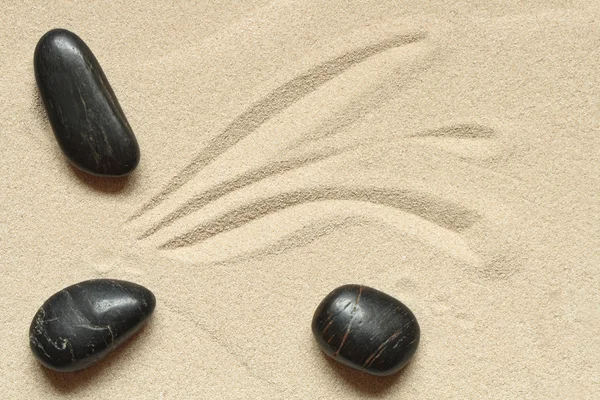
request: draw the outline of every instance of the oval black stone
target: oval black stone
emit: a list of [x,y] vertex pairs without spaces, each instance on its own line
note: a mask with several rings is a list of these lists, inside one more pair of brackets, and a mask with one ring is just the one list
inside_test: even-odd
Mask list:
[[137,141],[106,77],[94,55],[85,43],[75,34],[63,29],[56,29],[48,32],[38,41],[34,56],[34,67],[37,84],[56,138],[62,150],[72,165],[88,173],[103,176],[124,176],[133,171],[139,163],[140,153]]
[[102,358],[136,332],[147,322],[155,307],[155,296],[147,289],[134,283],[124,281],[105,279],[98,279],[83,282],[68,287],[50,297],[37,312],[32,321],[29,334],[31,349],[40,362],[48,368],[59,371],[74,371],[88,367]]
[[334,290],[320,303],[314,315],[312,323],[312,331],[322,351],[334,359],[350,367],[375,375],[390,375],[396,373],[407,364],[417,349],[420,337],[420,328],[414,315],[404,304],[392,297],[375,289],[358,285],[345,285]]

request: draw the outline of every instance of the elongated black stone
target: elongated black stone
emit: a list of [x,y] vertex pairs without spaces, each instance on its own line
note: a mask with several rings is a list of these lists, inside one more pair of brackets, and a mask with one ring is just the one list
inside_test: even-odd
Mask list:
[[321,348],[327,355],[348,366],[375,375],[390,375],[397,372],[407,364],[417,349],[420,337],[420,328],[414,315],[404,304],[387,294],[365,286],[353,285],[345,285],[334,290],[320,303],[314,315],[312,323],[312,331]]
[[88,367],[102,358],[136,332],[147,322],[155,307],[155,296],[147,289],[134,283],[107,279],[85,281],[68,287],[50,297],[37,312],[32,321],[29,334],[30,346],[34,354],[42,364],[51,369],[65,372],[78,370]]
[[94,55],[85,43],[75,34],[63,29],[56,29],[48,32],[38,41],[34,56],[34,67],[37,84],[56,138],[62,150],[72,165],[88,173],[103,176],[120,176],[127,175],[135,169],[140,159],[140,153],[137,141],[107,79]]

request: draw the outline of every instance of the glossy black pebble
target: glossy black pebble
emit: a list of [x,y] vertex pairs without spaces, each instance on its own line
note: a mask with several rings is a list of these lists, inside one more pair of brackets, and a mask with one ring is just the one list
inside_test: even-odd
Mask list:
[[91,174],[103,176],[123,176],[133,171],[139,163],[140,155],[139,146],[114,93],[94,55],[85,43],[74,33],[61,29],[48,31],[38,42],[34,56],[34,67],[37,84],[56,138],[62,150],[70,162],[76,167]]
[[86,281],[66,288],[50,297],[37,312],[32,321],[29,334],[31,350],[42,364],[51,369],[61,371],[74,371],[88,367],[105,356],[137,331],[147,322],[155,307],[155,297],[148,289],[136,284],[119,280],[100,279]]
[[327,355],[348,366],[375,375],[390,375],[396,373],[407,364],[417,349],[420,337],[420,328],[414,315],[403,303],[382,292],[365,286],[353,285],[345,285],[336,289],[326,296],[315,312],[312,323],[312,331],[321,348]]

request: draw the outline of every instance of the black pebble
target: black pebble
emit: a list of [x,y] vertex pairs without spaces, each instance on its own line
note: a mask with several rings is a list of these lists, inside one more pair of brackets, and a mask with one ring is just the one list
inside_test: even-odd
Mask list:
[[75,34],[63,29],[56,29],[48,32],[38,42],[34,56],[34,67],[37,84],[56,138],[62,150],[70,162],[76,167],[88,173],[103,176],[124,176],[133,171],[139,163],[140,153],[137,141],[110,85],[94,55],[85,43]]
[[30,346],[34,354],[42,364],[51,369],[65,372],[83,369],[103,358],[111,351],[135,333],[147,322],[155,307],[155,297],[149,290],[137,284],[118,280],[100,279],[86,281],[66,288],[50,297],[36,313],[30,327]]
[[414,315],[403,303],[382,292],[365,286],[353,285],[345,285],[336,289],[326,296],[315,312],[312,323],[312,331],[321,348],[327,355],[348,366],[375,375],[390,375],[396,373],[407,364],[417,349],[420,337],[420,328]]

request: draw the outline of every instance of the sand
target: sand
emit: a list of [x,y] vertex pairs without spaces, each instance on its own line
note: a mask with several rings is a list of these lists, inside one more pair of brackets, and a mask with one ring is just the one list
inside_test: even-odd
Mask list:
[[[173,5],[160,1],[2,1],[0,9],[0,145],[0,266],[1,397],[8,399],[447,399],[594,399],[600,397],[600,243],[599,226],[600,102],[600,12],[595,1],[360,1],[204,1]],[[88,176],[70,167],[58,148],[36,89],[32,62],[34,46],[43,33],[54,27],[68,28],[81,36],[96,54],[137,136],[142,152],[141,164],[130,178],[109,180]],[[27,335],[32,316],[47,297],[69,284],[97,277],[124,279],[145,285],[156,294],[158,306],[150,324],[131,341],[93,368],[72,374],[53,373],[40,366],[30,352]],[[374,378],[338,365],[320,354],[309,327],[314,309],[329,291],[345,283],[362,283],[393,295],[414,310],[422,329],[421,346],[410,365],[393,378]]]

